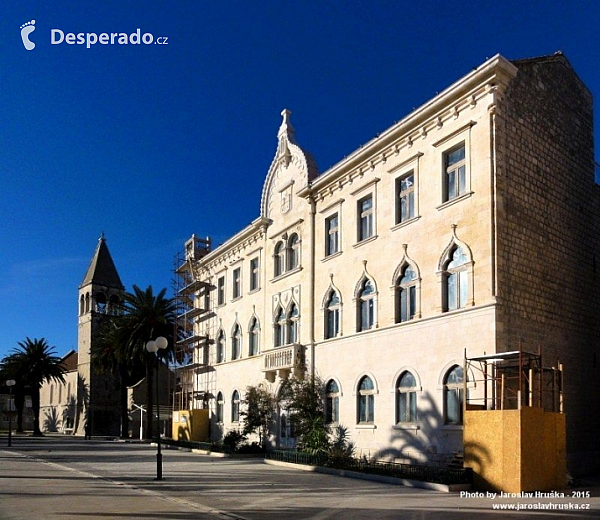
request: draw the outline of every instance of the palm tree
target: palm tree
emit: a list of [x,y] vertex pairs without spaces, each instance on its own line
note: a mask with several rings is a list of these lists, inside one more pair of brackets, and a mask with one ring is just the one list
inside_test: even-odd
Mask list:
[[154,403],[152,388],[153,382],[153,369],[159,361],[154,354],[148,353],[145,348],[148,341],[153,340],[160,336],[167,338],[169,346],[166,350],[158,353],[163,362],[172,357],[176,314],[176,308],[174,300],[165,297],[166,287],[155,296],[151,285],[144,291],[134,285],[132,293],[125,293],[123,301],[124,314],[118,320],[118,334],[126,359],[130,360],[133,366],[144,366],[146,370],[146,388],[148,412],[146,416],[146,438],[152,438],[152,410]]
[[64,383],[64,371],[61,358],[57,356],[53,348],[49,346],[44,338],[34,339],[27,338],[22,342],[18,342],[18,347],[14,349],[5,361],[10,370],[14,370],[19,377],[19,383],[31,391],[32,407],[34,416],[33,435],[42,435],[39,425],[40,397],[40,390],[44,382],[56,381]]
[[99,332],[97,339],[92,345],[92,363],[100,372],[109,373],[119,378],[119,403],[121,419],[121,438],[129,438],[129,417],[127,388],[141,380],[145,374],[145,367],[135,363],[130,359],[126,348],[127,340],[127,331],[122,323],[122,316],[118,315],[109,321],[103,323]]

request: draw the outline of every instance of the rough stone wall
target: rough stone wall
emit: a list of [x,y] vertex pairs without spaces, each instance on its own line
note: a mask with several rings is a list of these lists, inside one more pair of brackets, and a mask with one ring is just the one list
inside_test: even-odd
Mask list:
[[497,114],[498,292],[500,306],[497,349],[510,351],[520,348],[535,352],[540,346],[545,365],[556,364],[559,357],[565,368],[565,402],[567,417],[567,445],[571,472],[586,472],[582,461],[599,463],[600,399],[600,189],[594,182],[592,97],[562,54],[551,57],[513,62],[519,69],[517,77],[510,83]]

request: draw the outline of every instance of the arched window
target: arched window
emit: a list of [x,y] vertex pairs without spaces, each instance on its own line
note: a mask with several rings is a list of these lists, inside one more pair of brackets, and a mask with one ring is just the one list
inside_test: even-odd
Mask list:
[[283,274],[284,268],[284,245],[281,241],[276,244],[274,251],[274,276],[278,276]]
[[445,423],[458,425],[462,424],[462,412],[464,395],[463,394],[463,379],[464,377],[463,368],[458,365],[455,365],[448,370],[445,377],[443,389],[444,395],[444,411]]
[[292,304],[292,305],[288,314],[287,325],[288,332],[287,337],[287,343],[290,344],[298,342],[298,327],[299,313],[298,308],[296,304]]
[[52,383],[50,386],[50,394],[49,401],[51,405],[53,402],[54,385]]
[[88,291],[85,296],[85,311],[86,313],[90,311],[90,296]]
[[218,423],[222,423],[223,421],[224,413],[224,409],[223,394],[219,391],[217,395],[216,408],[216,419]]
[[332,379],[327,383],[326,388],[326,396],[325,409],[326,423],[330,424],[339,422],[339,388],[336,382]]
[[221,363],[225,361],[225,335],[223,331],[220,331],[219,336],[218,334],[216,353],[216,361],[217,363]]
[[411,266],[408,263],[404,268],[396,283],[396,323],[404,322],[414,318],[416,311],[416,293],[417,275]]
[[281,346],[285,344],[285,326],[286,322],[284,310],[280,307],[276,315],[274,326],[274,346],[277,347]]
[[370,377],[366,376],[360,380],[358,388],[358,422],[372,424],[374,421],[374,401],[375,389],[372,381]]
[[250,327],[248,336],[249,338],[249,356],[253,356],[259,353],[259,340],[260,328],[259,323],[257,318],[253,318]]
[[120,313],[120,301],[118,296],[114,294],[109,297],[108,312],[109,314],[114,315],[119,315]]
[[288,270],[296,269],[299,265],[300,247],[300,243],[298,235],[294,233],[290,237],[288,241]]
[[335,290],[331,290],[329,298],[326,304],[325,315],[325,339],[336,337],[340,331],[340,310],[341,308],[339,295]]
[[106,296],[103,292],[98,292],[95,297],[96,303],[96,312],[101,313],[106,313],[106,307],[107,303]]
[[240,418],[240,399],[239,394],[237,390],[235,390],[232,395],[231,414],[231,418],[232,422],[239,422]]
[[238,359],[241,355],[241,331],[240,327],[237,323],[232,331],[231,344],[231,359],[233,360]]
[[360,290],[358,297],[358,331],[364,331],[373,328],[374,324],[375,290],[372,282],[367,278],[365,278]]
[[85,311],[85,300],[84,295],[81,295],[80,300],[80,315],[83,315]]
[[396,396],[397,400],[397,423],[409,423],[417,421],[417,416],[416,381],[412,373],[408,371],[404,371],[398,379]]
[[465,307],[468,299],[468,287],[467,266],[469,259],[464,253],[461,247],[456,246],[452,252],[449,259],[444,268],[444,290],[445,310],[449,311]]

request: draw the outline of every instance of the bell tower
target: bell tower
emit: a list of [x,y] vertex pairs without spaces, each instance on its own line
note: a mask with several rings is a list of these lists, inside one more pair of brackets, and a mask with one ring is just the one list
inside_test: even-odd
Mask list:
[[120,435],[119,395],[119,381],[114,375],[98,372],[92,361],[92,350],[102,324],[121,312],[121,305],[124,288],[109,251],[104,234],[102,234],[78,292],[78,366],[77,417],[76,434],[84,435],[87,424],[89,434],[95,435]]

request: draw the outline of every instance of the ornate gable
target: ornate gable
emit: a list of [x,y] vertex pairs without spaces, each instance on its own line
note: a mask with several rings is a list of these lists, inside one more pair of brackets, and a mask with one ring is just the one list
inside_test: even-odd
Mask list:
[[293,194],[303,188],[318,175],[318,170],[315,162],[311,155],[300,148],[295,141],[294,130],[289,120],[291,112],[286,109],[281,112],[283,120],[278,132],[278,144],[275,156],[270,166],[263,188],[261,200],[261,217],[270,218],[280,213],[284,214],[291,211],[293,204]]

